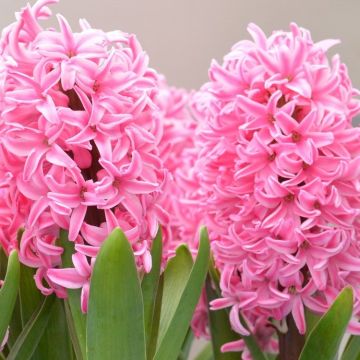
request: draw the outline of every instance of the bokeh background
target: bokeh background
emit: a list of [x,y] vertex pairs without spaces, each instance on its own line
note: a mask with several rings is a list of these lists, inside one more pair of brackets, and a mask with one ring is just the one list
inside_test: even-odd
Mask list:
[[[360,88],[360,0],[176,0],[61,0],[59,4],[53,7],[55,12],[60,12],[70,20],[75,31],[78,25],[78,18],[84,17],[94,26],[107,30],[116,29],[135,33],[150,56],[152,66],[166,75],[171,84],[189,89],[198,88],[207,78],[207,70],[212,58],[220,60],[235,42],[249,37],[245,28],[249,22],[255,22],[264,29],[267,34],[274,30],[287,29],[290,22],[294,21],[300,25],[311,30],[314,40],[329,38],[341,39],[342,43],[332,50],[332,54],[339,52],[344,62],[348,65],[350,74],[356,87]],[[26,0],[0,0],[0,29],[12,21],[16,10],[25,5]]]
[[[136,34],[150,57],[150,65],[165,75],[170,84],[189,89],[198,89],[207,79],[207,72],[211,59],[221,60],[235,42],[249,37],[246,30],[248,22],[256,22],[268,35],[274,30],[286,30],[291,21],[311,30],[315,42],[327,38],[340,39],[342,43],[331,50],[330,55],[338,53],[347,65],[355,87],[360,88],[360,0],[176,0],[61,0],[59,4],[52,6],[54,13],[62,13],[70,22],[74,30],[78,29],[78,18],[86,18],[93,27],[109,30],[118,29]],[[15,12],[26,4],[26,0],[0,0],[0,29],[13,21]],[[192,350],[192,357],[201,348],[202,343],[197,342]],[[51,22],[51,26],[57,25]]]

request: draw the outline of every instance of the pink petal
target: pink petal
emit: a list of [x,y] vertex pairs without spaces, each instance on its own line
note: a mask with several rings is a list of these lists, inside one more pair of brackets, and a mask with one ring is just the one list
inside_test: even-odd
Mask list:
[[87,209],[87,206],[83,205],[81,205],[76,208],[73,211],[71,215],[70,223],[69,228],[69,240],[71,241],[75,241],[80,231],[80,229],[82,225],[83,224]]
[[78,273],[75,269],[71,268],[66,268],[64,269],[48,269],[47,274],[50,280],[57,284],[66,288],[73,289],[81,288],[86,282],[88,280]]
[[292,314],[296,325],[298,329],[300,334],[305,334],[306,330],[306,324],[305,319],[304,308],[301,297],[299,296],[295,296],[293,302]]

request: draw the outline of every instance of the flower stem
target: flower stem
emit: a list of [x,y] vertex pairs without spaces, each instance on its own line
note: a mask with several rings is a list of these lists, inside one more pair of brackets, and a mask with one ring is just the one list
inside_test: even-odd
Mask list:
[[305,336],[299,333],[292,316],[291,314],[287,316],[288,331],[285,333],[279,333],[279,355],[278,360],[295,360],[299,359],[299,357],[305,342]]

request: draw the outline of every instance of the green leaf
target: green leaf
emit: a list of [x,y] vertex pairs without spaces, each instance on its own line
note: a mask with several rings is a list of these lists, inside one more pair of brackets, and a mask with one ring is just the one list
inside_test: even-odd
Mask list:
[[10,348],[12,347],[22,330],[21,314],[20,303],[19,297],[17,297],[14,308],[9,326],[9,337],[7,342],[7,346]]
[[20,335],[11,350],[6,360],[30,360],[44,332],[50,318],[53,305],[54,305],[55,296],[47,296],[44,300],[28,321]]
[[[214,357],[218,360],[237,360],[241,357],[239,352],[232,352],[222,353],[221,348],[223,344],[233,341],[240,340],[240,336],[231,329],[229,318],[229,314],[227,310],[223,309],[214,311],[209,309],[208,313],[209,317],[209,324],[212,342],[213,350]],[[219,297],[213,286],[211,279],[208,277],[206,284],[206,291],[208,303],[215,299]]]
[[16,250],[12,250],[10,254],[8,259],[7,272],[4,281],[4,283],[0,291],[0,343],[5,335],[8,327],[10,323],[13,312],[16,302],[19,287],[20,275],[20,266],[18,258],[18,254]]
[[312,330],[316,325],[317,324],[321,317],[321,315],[316,314],[307,308],[305,310],[306,328],[306,338],[308,337]]
[[26,266],[22,264],[20,266],[20,281],[19,294],[20,302],[21,316],[22,326],[24,326],[28,321],[41,302],[43,301],[44,297],[40,292],[36,286],[34,279],[35,269]]
[[95,263],[91,280],[89,306],[87,321],[87,360],[112,360],[116,359],[129,360],[146,360],[145,334],[144,327],[144,312],[141,289],[132,248],[121,229],[115,229],[105,241],[100,250]]
[[[21,319],[21,324],[23,328],[29,320],[33,314],[44,300],[44,296],[40,292],[36,286],[34,279],[35,269],[26,266],[20,263],[20,279],[19,296]],[[40,360],[44,358],[40,354],[38,347],[34,352],[31,358],[33,360]]]
[[[173,319],[180,301],[183,292],[189,279],[193,265],[192,257],[186,245],[180,245],[176,250],[176,256],[169,260],[164,273],[164,282],[160,318],[160,323],[158,339],[158,343],[161,343],[168,329],[170,324]],[[186,333],[184,335],[185,338]]]
[[[180,257],[181,261],[174,259],[172,263],[169,263],[164,275],[164,282],[163,305],[161,311],[159,339],[156,353],[154,357],[155,360],[171,360],[176,359],[179,353],[191,320],[194,311],[199,299],[206,276],[209,264],[210,249],[207,231],[202,228],[200,238],[200,243],[198,255],[189,275],[189,267],[191,264],[189,256],[184,250],[180,250]],[[177,285],[170,284],[173,281],[177,281]],[[185,283],[182,286],[179,278]],[[173,292],[173,296],[171,299],[171,292]],[[181,295],[179,292],[181,288]]]
[[192,344],[194,339],[194,335],[192,330],[193,329],[189,328],[186,336],[181,348],[181,351],[179,355],[177,360],[186,360],[188,359]]
[[[86,315],[82,313],[81,308],[80,295],[81,297],[81,289],[67,289],[68,297],[65,301],[65,312],[70,336],[76,356],[77,360],[86,360]],[[64,251],[62,255],[62,267],[73,267],[72,258],[74,251],[74,243],[68,240],[68,235],[66,231],[62,230],[60,233],[59,245],[63,247]]]
[[[211,343],[209,343],[204,346],[204,347],[200,352],[195,358],[194,360],[211,360],[216,359],[216,360],[221,359],[213,355],[213,348]],[[239,356],[237,356],[236,359],[239,360]],[[238,353],[237,355],[239,355]]]
[[[215,358],[223,359],[223,356],[230,356],[228,357],[224,357],[224,359],[234,359],[239,357],[237,353],[229,353],[223,354],[219,351],[219,347],[229,339],[230,342],[232,337],[231,332],[232,332],[229,320],[229,313],[228,309],[224,309],[219,315],[213,315],[213,311],[209,311],[210,321],[216,321],[213,326],[210,330],[215,332],[215,338],[212,337],[213,341]],[[244,341],[252,356],[254,360],[267,360],[267,356],[261,350],[253,334],[248,336],[243,336],[241,337]],[[213,259],[210,264],[209,272],[214,288],[215,293],[209,295],[216,297],[221,297],[221,292],[219,283],[220,279],[220,275],[215,267]],[[247,328],[247,325],[240,313],[240,319],[245,328]],[[232,354],[236,354],[238,357],[232,357]],[[237,335],[237,339],[239,339],[241,335]],[[221,332],[217,330],[221,327]],[[214,312],[219,314],[217,310]]]
[[[56,299],[51,311],[50,317],[47,325],[36,349],[32,356],[32,360],[44,360],[49,359],[53,360],[62,359],[72,359],[72,352],[68,328],[63,304],[63,300]],[[38,306],[43,301],[44,297],[37,288],[34,280],[35,270],[31,268],[21,265],[20,269],[21,273],[19,294],[21,307],[21,315],[23,327],[26,324]],[[56,349],[62,348],[61,353]]]
[[149,354],[149,350],[155,306],[160,276],[161,265],[162,255],[162,234],[160,226],[158,232],[153,242],[151,251],[152,259],[152,268],[149,274],[145,274],[141,284],[143,297],[144,307],[144,311],[145,331],[147,354]]
[[341,358],[341,360],[360,360],[360,336],[351,336],[348,342]]
[[157,296],[155,302],[154,314],[152,324],[151,334],[150,339],[147,350],[147,359],[153,359],[154,354],[155,354],[158,336],[159,330],[160,318],[162,301],[163,289],[164,281],[164,277],[163,274],[160,278],[158,287]]
[[316,360],[329,360],[336,359],[338,350],[342,339],[352,314],[353,300],[353,292],[350,287],[346,287],[338,296],[328,311],[319,321],[308,336],[300,356],[299,360],[313,360],[315,355]]
[[36,353],[39,354],[39,359],[46,360],[50,359],[53,360],[71,360],[73,355],[71,343],[68,330],[64,308],[63,300],[56,298],[52,307],[49,319],[42,337],[36,350]]

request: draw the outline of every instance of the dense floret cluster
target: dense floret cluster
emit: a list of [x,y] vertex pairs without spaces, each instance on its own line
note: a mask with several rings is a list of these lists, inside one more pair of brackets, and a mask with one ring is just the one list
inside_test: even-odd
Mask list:
[[[38,20],[49,17],[50,11],[46,5],[56,1],[44,0],[25,8],[17,14],[17,21],[3,31],[0,43],[0,112],[1,192],[1,244],[7,251],[16,245],[16,233],[19,226],[25,227],[20,246],[20,259],[26,265],[37,268],[36,283],[45,295],[55,291],[58,296],[65,296],[64,288],[83,288],[82,309],[86,311],[91,268],[101,244],[112,229],[118,226],[124,230],[133,247],[139,271],[149,271],[151,267],[150,246],[160,223],[168,223],[167,215],[159,201],[167,178],[158,147],[162,134],[160,112],[154,102],[158,92],[158,74],[148,66],[148,58],[134,35],[116,31],[107,33],[93,28],[84,20],[80,21],[81,32],[73,32],[66,20],[61,15],[57,15],[60,31],[42,29]],[[62,248],[55,243],[61,228],[69,231],[69,240],[75,243],[76,252],[73,257],[74,269],[55,269],[61,262]]]
[[[352,127],[352,120],[359,112],[358,92],[352,86],[345,66],[336,55],[330,62],[325,52],[337,42],[330,40],[314,43],[308,31],[291,24],[290,32],[276,31],[268,39],[260,29],[252,24],[248,27],[254,41],[241,41],[234,46],[221,65],[214,61],[209,71],[210,79],[195,96],[195,108],[202,116],[203,123],[200,132],[200,152],[196,165],[199,183],[204,195],[206,214],[205,222],[209,230],[216,263],[221,273],[222,298],[212,303],[213,310],[231,306],[230,317],[232,326],[238,333],[246,335],[248,331],[239,320],[239,311],[243,314],[251,329],[270,320],[281,321],[291,313],[300,333],[305,334],[304,305],[316,313],[324,313],[341,289],[347,284],[355,285],[355,314],[360,310],[360,295],[357,285],[360,279],[360,245],[359,241],[360,181],[360,129]],[[360,330],[359,324],[353,320],[349,328],[355,332]],[[243,348],[242,341],[225,347],[231,349]]]

